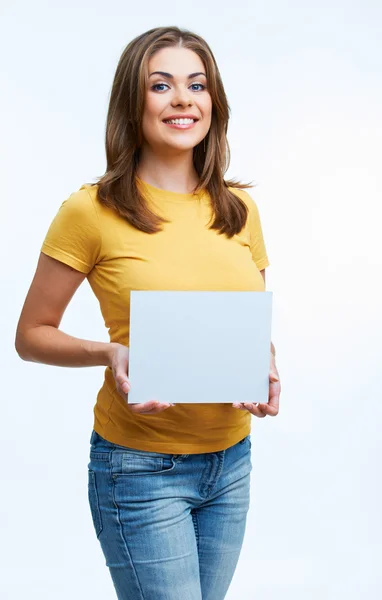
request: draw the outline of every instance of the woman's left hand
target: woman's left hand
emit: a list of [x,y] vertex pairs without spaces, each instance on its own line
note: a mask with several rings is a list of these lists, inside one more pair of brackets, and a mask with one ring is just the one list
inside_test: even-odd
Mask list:
[[263,418],[268,415],[271,416],[276,416],[279,411],[279,398],[281,391],[281,386],[278,371],[275,362],[275,357],[271,352],[271,361],[269,379],[269,388],[268,403],[239,403],[241,404],[234,403],[233,406],[243,410],[247,410],[252,414],[260,418]]

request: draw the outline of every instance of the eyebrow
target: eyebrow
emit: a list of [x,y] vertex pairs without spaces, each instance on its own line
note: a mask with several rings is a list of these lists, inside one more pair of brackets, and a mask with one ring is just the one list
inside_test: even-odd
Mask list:
[[[150,77],[157,74],[170,79],[174,79],[174,76],[171,74],[166,72],[158,71],[154,71],[156,72],[152,72],[149,76]],[[188,79],[191,79],[197,76],[202,75],[206,77],[206,74],[202,72],[197,72],[189,75],[188,74]]]

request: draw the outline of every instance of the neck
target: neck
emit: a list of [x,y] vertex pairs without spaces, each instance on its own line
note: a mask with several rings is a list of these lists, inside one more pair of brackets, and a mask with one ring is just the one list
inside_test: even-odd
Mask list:
[[154,152],[152,148],[145,145],[141,149],[141,153],[137,170],[137,174],[140,179],[156,187],[178,193],[191,193],[199,181],[198,175],[193,164],[193,149],[185,151],[179,150],[166,154],[161,153],[160,155]]

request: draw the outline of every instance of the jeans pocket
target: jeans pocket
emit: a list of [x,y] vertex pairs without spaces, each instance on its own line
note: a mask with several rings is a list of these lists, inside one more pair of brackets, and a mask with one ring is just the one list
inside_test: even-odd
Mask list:
[[103,528],[101,514],[99,504],[99,500],[96,482],[96,475],[94,471],[88,468],[88,496],[89,502],[93,523],[97,538],[98,538]]
[[152,475],[164,473],[173,470],[176,465],[175,461],[171,457],[147,456],[143,456],[139,454],[126,452],[121,453],[120,460],[113,471],[113,474],[118,476],[123,475],[135,476],[140,475]]
[[242,444],[246,444],[250,446],[248,447],[251,447],[251,434],[249,434],[238,443]]

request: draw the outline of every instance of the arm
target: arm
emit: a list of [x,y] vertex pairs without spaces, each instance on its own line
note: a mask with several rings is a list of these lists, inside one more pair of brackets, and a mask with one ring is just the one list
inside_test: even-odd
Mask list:
[[15,346],[17,352],[23,360],[65,367],[104,366],[111,366],[112,352],[114,344],[89,341],[71,336],[58,329],[65,310],[75,292],[86,277],[85,274],[41,252],[35,274],[23,306],[16,333]]
[[[128,348],[118,343],[106,343],[90,341],[71,336],[58,329],[65,310],[74,294],[87,275],[53,258],[41,253],[35,275],[26,298],[17,327],[15,346],[20,357],[24,360],[66,367],[109,366],[112,370],[116,383],[118,393],[126,400],[130,385],[127,375],[128,361]],[[132,413],[149,415],[158,413],[169,408],[170,404],[148,401],[144,403],[127,406]]]

